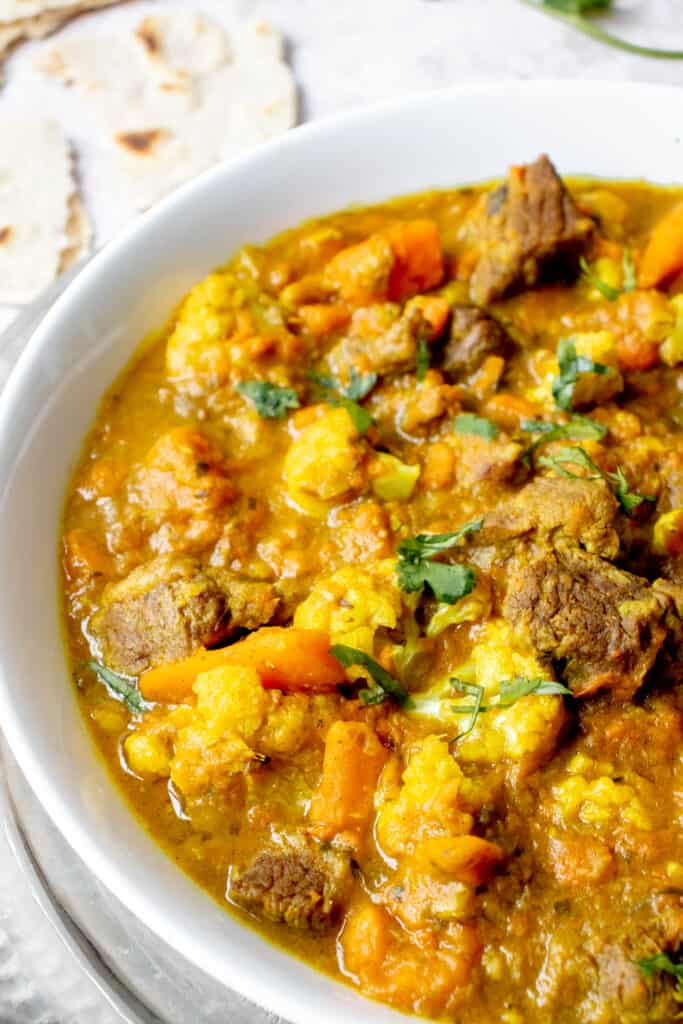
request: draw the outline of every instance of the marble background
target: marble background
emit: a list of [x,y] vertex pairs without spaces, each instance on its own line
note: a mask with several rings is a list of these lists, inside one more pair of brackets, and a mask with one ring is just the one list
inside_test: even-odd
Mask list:
[[[287,53],[300,86],[300,121],[407,93],[483,79],[556,77],[656,81],[683,85],[683,64],[633,57],[603,47],[512,0],[201,0],[193,6],[229,24],[230,16],[264,16],[280,27],[287,39]],[[82,975],[32,899],[26,879],[11,852],[0,803],[0,1024],[109,1024],[117,1017],[99,1003],[96,990]],[[91,128],[76,97],[40,79],[32,67],[42,43],[20,49],[9,61],[6,86],[0,92],[0,112],[32,111],[56,116],[78,148],[85,198],[94,219],[98,246],[123,226],[110,218],[106,196],[93,195],[88,180]],[[619,0],[609,24],[626,37],[649,44],[683,48],[683,0]],[[136,24],[142,14],[169,4],[138,0],[82,19],[64,31],[75,33],[116,24]],[[254,1024],[267,1018],[238,1001],[226,1008],[224,1020]],[[0,308],[0,329],[16,312]],[[607,124],[611,110],[603,111]]]

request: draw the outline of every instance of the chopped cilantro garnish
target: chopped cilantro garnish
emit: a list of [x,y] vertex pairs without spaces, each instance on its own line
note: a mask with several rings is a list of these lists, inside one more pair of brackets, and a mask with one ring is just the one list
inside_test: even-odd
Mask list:
[[625,248],[623,253],[622,262],[623,292],[627,293],[637,289],[637,273],[630,248]]
[[429,368],[430,362],[430,353],[428,345],[424,339],[420,339],[417,346],[416,365],[416,377],[419,382],[423,381]]
[[498,427],[493,423],[487,419],[471,413],[462,413],[457,416],[455,420],[455,432],[459,434],[474,434],[489,440],[495,439],[498,434]]
[[523,420],[520,427],[523,432],[540,434],[526,449],[523,454],[522,459],[525,464],[529,465],[534,454],[540,447],[550,442],[560,440],[602,440],[608,432],[605,426],[583,415],[572,413],[569,422],[562,424],[556,424],[545,421]]
[[425,585],[429,587],[439,601],[452,604],[472,591],[476,579],[474,571],[469,567],[458,564],[449,564],[431,561],[435,555],[452,548],[465,536],[482,528],[483,520],[479,519],[465,524],[458,530],[452,533],[427,535],[423,534],[401,542],[398,547],[397,574],[401,588],[408,593],[421,591]]
[[580,373],[606,374],[611,372],[610,368],[603,364],[595,362],[588,357],[577,354],[574,340],[570,337],[560,339],[557,349],[557,357],[560,374],[552,381],[552,393],[558,407],[566,411],[571,411],[573,407],[574,392]]
[[344,385],[332,376],[310,372],[309,376],[325,393],[325,400],[328,404],[345,408],[359,434],[364,434],[373,423],[372,416],[358,403],[367,396],[377,382],[377,374],[373,372],[360,374],[353,367],[349,373],[348,383]]
[[455,691],[474,697],[474,702],[466,705],[451,705],[450,711],[457,714],[466,714],[470,716],[467,728],[456,736],[453,742],[461,739],[473,730],[481,713],[509,708],[521,698],[532,695],[571,695],[571,691],[561,683],[541,678],[530,678],[521,676],[501,681],[498,699],[494,703],[484,704],[485,691],[481,685],[468,683],[455,677],[449,681]]
[[359,666],[367,670],[373,681],[373,686],[359,691],[359,698],[363,704],[367,705],[383,703],[389,696],[400,706],[406,708],[412,706],[411,699],[399,682],[395,679],[374,659],[363,651],[346,645],[337,644],[330,647],[330,652],[346,669],[355,666]]
[[621,294],[621,290],[611,285],[607,282],[600,278],[584,257],[581,257],[580,264],[582,275],[586,281],[602,295],[606,299],[611,302],[616,301]]
[[123,702],[131,712],[140,714],[149,709],[150,705],[143,697],[136,685],[131,679],[119,674],[95,661],[91,661],[86,664],[105,685],[110,695]]
[[[567,478],[578,479],[582,478],[591,480],[604,479],[613,489],[616,497],[623,511],[629,516],[644,502],[654,502],[656,498],[630,491],[630,486],[622,468],[619,465],[614,473],[600,469],[581,446],[563,448],[550,455],[538,457],[538,463],[551,468],[560,475]],[[565,467],[572,465],[588,470],[589,476],[582,476]]]
[[266,381],[250,380],[237,384],[237,390],[251,400],[259,414],[264,418],[281,419],[285,417],[287,411],[299,408],[299,401],[296,391],[290,388],[278,386]]

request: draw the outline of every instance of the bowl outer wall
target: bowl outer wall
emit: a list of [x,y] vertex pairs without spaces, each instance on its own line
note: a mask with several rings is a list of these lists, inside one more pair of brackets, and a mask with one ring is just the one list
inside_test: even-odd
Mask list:
[[220,908],[173,864],[144,832],[113,785],[83,723],[64,656],[58,595],[58,531],[65,489],[103,393],[130,358],[140,339],[163,322],[187,289],[244,242],[260,242],[306,218],[348,206],[437,187],[447,187],[500,175],[508,165],[548,151],[562,172],[683,183],[683,92],[666,87],[582,82],[513,82],[469,86],[405,99],[304,126],[187,184],[144,216],[101,252],[68,288],[35,333],[8,382],[0,406],[0,575],[6,582],[0,597],[0,722],[16,759],[53,820],[88,866],[127,907],[184,956],[228,986],[297,1024],[349,1024],[361,1014],[367,1024],[385,1024],[402,1019],[395,1011],[367,1001],[276,948]]

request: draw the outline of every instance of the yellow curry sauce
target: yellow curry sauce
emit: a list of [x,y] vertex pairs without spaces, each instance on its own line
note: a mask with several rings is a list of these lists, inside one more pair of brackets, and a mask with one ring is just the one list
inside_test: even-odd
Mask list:
[[431,193],[309,222],[259,248],[249,246],[188,293],[158,341],[143,350],[105,399],[66,500],[63,566],[69,651],[83,711],[112,774],[143,823],[173,859],[212,895],[271,939],[366,994],[408,1012],[469,1023],[673,1021],[680,1009],[677,970],[683,931],[683,709],[679,692],[683,630],[683,451],[680,428],[683,351],[683,190],[579,179],[563,185],[547,158],[511,171],[505,184]]

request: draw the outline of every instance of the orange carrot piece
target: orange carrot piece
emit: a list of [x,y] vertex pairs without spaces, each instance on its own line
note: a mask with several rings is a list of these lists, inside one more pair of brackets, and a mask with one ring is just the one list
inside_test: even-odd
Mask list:
[[299,307],[298,314],[301,319],[306,330],[315,337],[321,337],[338,328],[345,326],[350,320],[350,313],[345,306],[338,304],[307,304]]
[[495,844],[473,835],[461,835],[454,837],[437,837],[425,840],[420,846],[418,852],[421,859],[425,859],[440,870],[463,883],[476,886],[487,882],[505,859],[504,851]]
[[323,280],[326,285],[336,290],[344,301],[354,305],[361,305],[374,302],[380,302],[386,300],[389,278],[394,262],[392,247],[388,240],[381,234],[375,234],[358,244],[345,248],[332,258],[324,269]]
[[399,223],[388,229],[385,234],[391,245],[395,259],[389,280],[388,298],[392,301],[401,301],[409,297],[434,287],[441,283],[444,272],[443,258],[437,224],[433,221],[423,219]]
[[257,671],[265,688],[316,693],[329,691],[347,679],[343,667],[329,652],[330,642],[328,634],[323,631],[280,627],[263,627],[230,647],[213,650],[201,649],[189,658],[173,663],[164,664],[147,671],[140,677],[140,689],[147,700],[178,704],[191,695],[194,682],[199,674],[210,669],[230,665],[252,667]]
[[436,339],[441,335],[445,328],[448,320],[450,308],[448,301],[442,296],[430,295],[418,295],[409,301],[407,308],[419,308],[432,329],[432,340]]
[[331,726],[326,739],[322,777],[319,787],[313,796],[310,808],[310,819],[318,836],[324,840],[330,840],[337,832],[363,827],[369,820],[373,811],[373,800],[378,778],[388,756],[373,730],[366,723],[350,721],[337,721]]
[[422,473],[420,479],[420,484],[423,489],[429,491],[446,489],[452,485],[455,473],[455,454],[452,447],[442,440],[427,445],[424,457]]
[[655,225],[642,257],[639,269],[639,285],[644,288],[654,287],[664,283],[683,269],[683,202],[675,206]]
[[491,396],[484,404],[481,415],[491,420],[504,430],[513,430],[518,428],[524,419],[535,419],[540,413],[539,407],[521,396],[503,392]]

